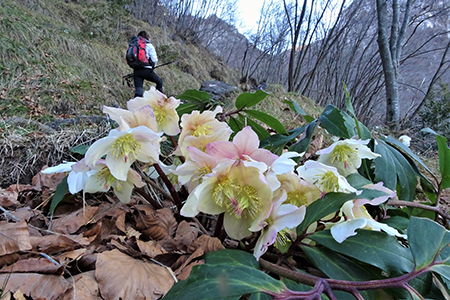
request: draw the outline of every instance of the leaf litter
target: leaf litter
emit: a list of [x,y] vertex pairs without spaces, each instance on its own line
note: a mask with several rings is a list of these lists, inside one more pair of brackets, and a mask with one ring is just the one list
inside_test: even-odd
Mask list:
[[0,283],[4,288],[1,295],[2,299],[37,299],[89,300],[94,299],[121,300],[160,299],[179,280],[183,280],[188,277],[193,266],[203,263],[201,258],[204,253],[219,250],[224,248],[220,240],[205,234],[205,229],[197,222],[174,213],[171,207],[155,209],[140,196],[134,196],[129,204],[122,204],[112,193],[87,195],[83,201],[82,195],[67,195],[57,207],[53,216],[49,216],[50,196],[63,177],[52,174],[46,175],[39,172],[33,179],[31,185],[12,185],[5,189],[0,189],[0,208],[3,212],[0,216]]

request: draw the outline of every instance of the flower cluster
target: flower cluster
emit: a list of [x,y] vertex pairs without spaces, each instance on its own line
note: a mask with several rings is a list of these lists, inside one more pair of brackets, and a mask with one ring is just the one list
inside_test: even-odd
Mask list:
[[[215,117],[223,111],[219,106],[213,111],[196,111],[182,116],[180,122],[176,109],[181,102],[173,97],[169,98],[152,88],[143,95],[127,102],[127,110],[104,106],[103,111],[119,124],[117,128],[110,131],[107,137],[100,139],[91,145],[83,160],[45,169],[44,173],[69,172],[68,179],[69,191],[73,194],[81,191],[90,193],[109,190],[111,186],[121,202],[129,202],[134,187],[142,187],[144,184],[140,175],[132,166],[137,160],[148,164],[160,164],[160,144],[163,134],[180,137],[173,155],[184,156],[184,163],[169,170],[178,179],[177,183],[186,187],[189,194],[180,212],[183,216],[194,217],[201,212],[215,215],[224,213],[224,227],[230,238],[240,240],[255,233],[260,233],[253,254],[258,260],[272,244],[280,250],[297,238],[295,229],[304,219],[307,206],[331,192],[352,193],[359,195],[360,191],[350,185],[345,176],[356,173],[363,159],[374,159],[379,156],[367,147],[368,141],[350,139],[337,141],[327,148],[317,152],[320,158],[316,161],[309,160],[299,167],[294,160],[302,155],[295,152],[286,152],[279,156],[261,147],[258,135],[249,127],[245,127],[230,140],[233,132],[225,122],[221,122]],[[341,243],[348,237],[356,234],[356,229],[382,230],[393,235],[400,235],[396,230],[373,220],[363,205],[378,205],[397,195],[379,183],[364,188],[382,190],[387,196],[371,200],[360,199],[349,201],[344,204],[338,215],[340,221],[326,224],[337,242]]]

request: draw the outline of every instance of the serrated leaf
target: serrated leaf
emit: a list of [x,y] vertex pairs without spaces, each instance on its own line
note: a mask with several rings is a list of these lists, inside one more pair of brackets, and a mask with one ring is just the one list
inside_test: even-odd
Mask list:
[[342,206],[346,202],[350,200],[357,199],[368,199],[370,200],[380,196],[385,195],[385,193],[379,191],[364,189],[360,195],[356,195],[355,193],[336,193],[334,192],[328,193],[321,199],[319,199],[310,204],[306,209],[305,217],[301,224],[297,228],[297,234],[301,235],[305,229],[314,222],[315,222],[330,214],[338,211]]
[[164,296],[164,300],[183,300],[198,299],[196,300],[209,299],[233,299],[234,296],[239,297],[245,294],[259,293],[268,291],[276,293],[286,290],[284,284],[256,268],[255,259],[251,254],[237,250],[222,250],[213,252],[206,256],[205,260],[205,264],[193,267],[189,277],[185,281],[181,281],[174,285],[170,291]]
[[62,179],[62,180],[57,186],[50,205],[49,214],[51,215],[53,214],[56,207],[64,198],[64,197],[69,190],[67,180],[68,176],[67,176]]
[[289,151],[293,151],[299,153],[306,152],[308,149],[315,129],[318,124],[318,120],[315,120],[307,125],[306,124],[306,128],[303,134],[295,144],[289,147]]
[[258,90],[254,93],[244,93],[240,94],[236,100],[235,105],[238,110],[245,108],[251,107],[257,104],[263,100],[268,94],[262,90]]
[[282,134],[287,134],[287,132],[285,128],[282,123],[275,118],[263,112],[255,110],[246,110],[242,112],[244,112],[250,116],[264,123],[277,132],[277,133]]
[[440,252],[440,251],[450,243],[450,233],[443,227],[437,223],[429,219],[412,217],[409,224],[407,232],[408,234],[408,241],[414,258],[416,269],[420,269],[429,265],[433,262],[435,258]]
[[295,101],[286,99],[282,102],[289,105],[291,109],[292,110],[299,114],[303,116],[303,117],[308,123],[312,122],[315,118],[307,114]]
[[206,92],[193,89],[189,90],[187,90],[182,94],[176,96],[177,99],[188,101],[207,102],[210,100],[210,96],[209,93]]
[[366,230],[359,230],[357,235],[347,238],[344,242],[340,243],[336,242],[332,236],[329,230],[324,230],[309,236],[310,239],[323,246],[333,251],[349,256],[358,260],[379,268],[384,271],[391,273],[400,274],[409,272],[413,270],[414,266],[413,258],[409,249],[401,246],[397,239],[394,237],[382,232]]

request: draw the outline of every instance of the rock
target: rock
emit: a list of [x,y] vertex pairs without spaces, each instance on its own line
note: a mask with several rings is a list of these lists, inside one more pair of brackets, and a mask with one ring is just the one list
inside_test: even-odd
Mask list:
[[221,100],[226,97],[230,95],[230,93],[238,89],[237,88],[237,87],[229,85],[220,81],[203,81],[201,85],[200,91],[203,91],[209,93],[211,97],[211,100]]

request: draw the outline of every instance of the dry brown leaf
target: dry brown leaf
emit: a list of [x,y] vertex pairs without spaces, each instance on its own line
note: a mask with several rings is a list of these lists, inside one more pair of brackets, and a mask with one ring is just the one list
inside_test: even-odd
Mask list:
[[0,256],[13,253],[19,251],[27,251],[32,249],[30,242],[30,238],[26,222],[20,222],[18,223],[8,223],[0,226]]
[[158,255],[163,254],[168,252],[157,242],[155,241],[150,241],[146,242],[139,240],[137,240],[137,244],[139,248],[140,251],[145,254],[152,258],[153,258]]
[[64,251],[70,251],[80,247],[89,245],[89,239],[82,237],[82,235],[64,235],[50,235],[39,237],[30,237],[31,244],[33,249],[38,252],[43,252],[48,254],[53,253]]
[[136,229],[141,232],[141,233],[150,237],[153,239],[158,240],[166,239],[173,236],[175,232],[178,225],[174,217],[172,212],[169,208],[165,208],[157,210],[150,209],[148,206],[139,205],[137,206],[135,220],[136,218]]
[[192,269],[195,265],[199,265],[204,264],[204,261],[194,261],[182,269],[180,273],[176,276],[178,280],[184,280],[188,278]]
[[[75,283],[76,300],[101,300],[99,291],[98,284],[95,278],[95,271],[89,271],[87,272],[81,273],[74,276],[73,279]],[[62,300],[73,300],[74,296],[73,291],[74,291],[73,286],[70,286],[65,293]]]
[[16,207],[20,205],[21,204],[17,201],[18,193],[15,191],[8,191],[0,188],[0,206],[1,206],[6,209]]
[[33,273],[13,273],[9,274],[0,274],[0,282],[7,282],[5,281],[9,275],[5,290],[10,291],[14,293],[19,290],[25,295],[35,299],[42,298],[40,299],[53,300],[60,299],[63,294],[67,289],[69,285],[68,281],[61,276],[51,275],[45,275]]
[[0,273],[8,273],[12,272],[17,273],[30,273],[49,274],[62,275],[64,268],[62,265],[56,265],[55,263],[44,257],[35,257],[33,258],[22,259],[9,266],[4,266],[0,269]]
[[169,271],[165,268],[146,261],[135,259],[115,249],[111,251],[106,251],[99,254],[97,260],[95,274],[102,297],[106,299],[140,300],[149,299],[158,299],[166,293],[171,288],[174,283],[174,279]]
[[[181,265],[181,266],[177,268],[174,272],[179,280],[184,280],[179,277],[179,276],[188,265],[195,259],[201,257],[204,253],[203,249],[202,248],[198,248],[188,257],[185,255],[180,257],[180,259],[184,259],[184,261]],[[186,273],[182,276],[182,277],[186,276]],[[188,270],[190,274],[190,270],[192,267]],[[179,260],[178,263],[180,262]],[[187,276],[189,275],[188,273]]]
[[53,191],[56,190],[57,185],[63,180],[66,175],[65,173],[56,173],[44,174],[41,171],[32,178],[32,183],[36,189],[40,189],[44,186],[49,188],[49,189]]
[[92,217],[95,213],[99,207],[86,206],[84,211],[80,209],[70,214],[58,219],[54,220],[51,224],[49,230],[60,233],[68,234],[72,234],[76,232],[79,228],[87,223]]
[[176,233],[175,240],[178,244],[178,249],[181,250],[186,251],[189,245],[197,238],[199,230],[195,227],[191,226],[191,224],[185,221],[182,221],[178,226]]
[[199,237],[189,245],[188,250],[189,253],[193,253],[196,249],[201,248],[202,248],[205,253],[216,251],[220,250],[225,248],[222,244],[219,239],[215,237],[211,237],[207,235],[202,235]]
[[79,249],[71,251],[64,252],[57,256],[57,260],[62,264],[67,266],[69,263],[82,257],[82,255],[86,253],[87,249],[85,248],[81,248],[83,249]]

